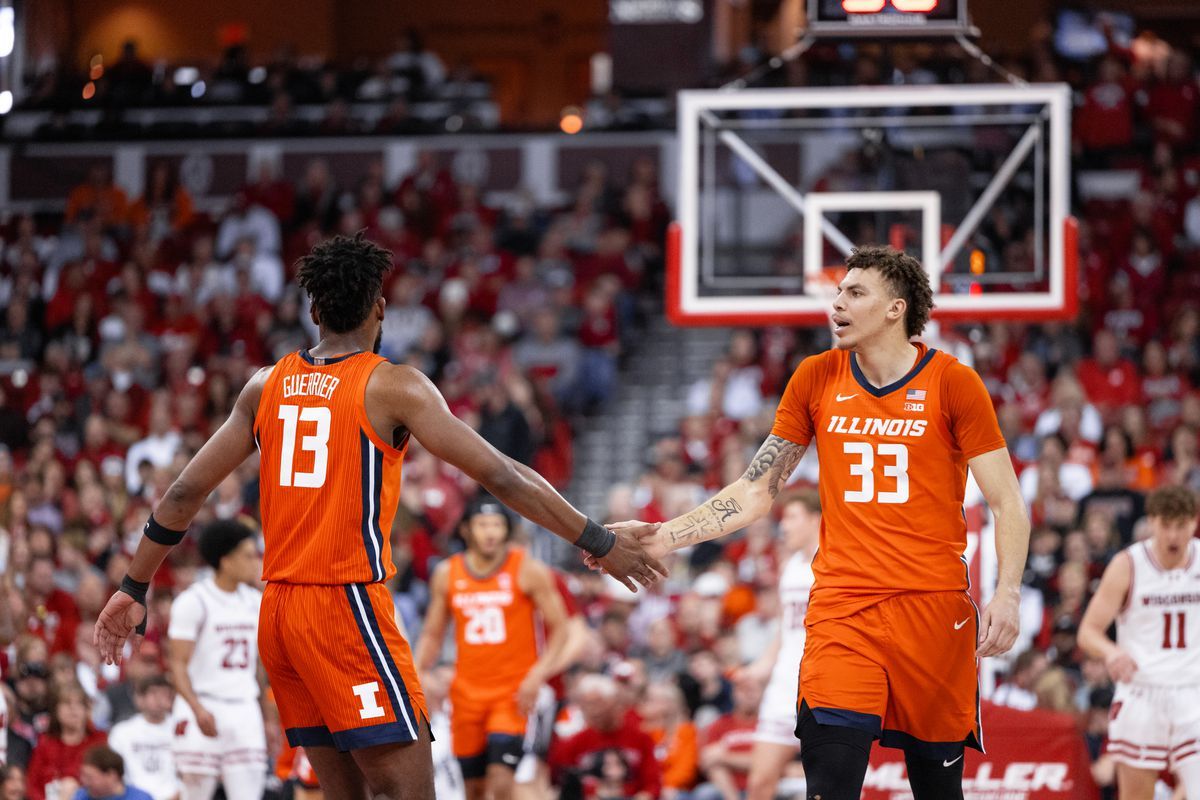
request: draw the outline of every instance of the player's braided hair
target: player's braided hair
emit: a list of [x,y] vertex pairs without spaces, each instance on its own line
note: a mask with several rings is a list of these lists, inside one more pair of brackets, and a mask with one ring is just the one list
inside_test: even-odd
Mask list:
[[1148,497],[1146,503],[1146,512],[1147,516],[1168,520],[1194,518],[1198,511],[1198,505],[1195,493],[1189,488],[1182,486],[1167,486],[1155,490]]
[[919,261],[910,255],[886,246],[865,246],[854,248],[846,262],[847,269],[877,269],[896,297],[904,299],[907,305],[905,324],[907,336],[911,338],[921,333],[929,319],[933,305],[933,295],[927,273]]
[[359,327],[367,317],[372,306],[381,295],[383,276],[392,268],[392,256],[389,251],[367,240],[361,231],[353,236],[337,236],[316,245],[309,254],[299,260],[297,275],[299,285],[308,293],[321,325],[335,333],[345,333]]

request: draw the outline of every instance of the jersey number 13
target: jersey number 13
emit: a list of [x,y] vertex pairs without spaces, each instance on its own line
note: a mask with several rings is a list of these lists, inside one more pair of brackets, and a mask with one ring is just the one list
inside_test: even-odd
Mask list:
[[[320,406],[302,408],[295,405],[280,405],[278,418],[283,422],[283,438],[280,459],[280,487],[319,488],[325,484],[328,462],[328,447],[331,425],[331,412],[329,408]],[[294,471],[294,460],[300,423],[315,423],[315,430],[310,434],[300,438],[300,450],[313,453],[313,469],[308,472]]]

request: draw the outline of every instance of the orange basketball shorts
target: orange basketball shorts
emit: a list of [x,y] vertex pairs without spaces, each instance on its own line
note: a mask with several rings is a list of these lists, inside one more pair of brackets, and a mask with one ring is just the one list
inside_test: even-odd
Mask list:
[[454,685],[450,691],[451,707],[451,736],[455,758],[468,759],[482,755],[487,751],[488,737],[494,735],[525,736],[527,718],[518,709],[516,698],[517,686],[499,688],[468,685]]
[[806,702],[818,723],[854,727],[873,733],[883,746],[901,748],[929,758],[953,758],[964,745],[983,750],[976,656],[978,621],[977,608],[964,591],[902,593],[885,599],[850,616],[816,622],[807,627],[806,648],[802,659],[798,703]]
[[259,631],[259,649],[289,742],[293,747],[334,746],[343,751],[389,743],[416,741],[420,726],[427,723],[427,712],[408,644],[395,624],[393,600],[384,584],[314,585],[269,583],[263,595]]

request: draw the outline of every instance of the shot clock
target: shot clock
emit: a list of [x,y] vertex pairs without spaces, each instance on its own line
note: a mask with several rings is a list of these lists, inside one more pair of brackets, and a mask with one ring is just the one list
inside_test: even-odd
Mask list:
[[853,37],[914,36],[968,34],[972,31],[967,16],[967,0],[808,0],[808,33],[818,36]]

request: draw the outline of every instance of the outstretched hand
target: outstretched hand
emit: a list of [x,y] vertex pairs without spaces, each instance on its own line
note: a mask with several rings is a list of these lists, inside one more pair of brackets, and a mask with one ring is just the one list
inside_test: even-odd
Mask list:
[[134,634],[133,647],[135,653],[140,644],[142,635],[134,635],[135,628],[146,618],[147,609],[126,592],[118,591],[112,595],[99,615],[94,630],[93,643],[98,649],[104,663],[110,665],[118,663],[126,640]]
[[617,535],[617,541],[608,554],[601,558],[587,556],[584,561],[591,569],[604,571],[618,580],[632,592],[637,592],[637,582],[648,588],[662,577],[668,576],[669,572],[660,559],[666,550],[658,546],[654,538],[662,523],[628,521],[605,526]]

